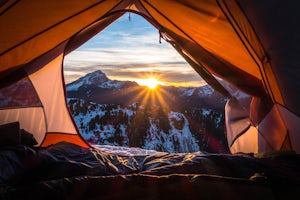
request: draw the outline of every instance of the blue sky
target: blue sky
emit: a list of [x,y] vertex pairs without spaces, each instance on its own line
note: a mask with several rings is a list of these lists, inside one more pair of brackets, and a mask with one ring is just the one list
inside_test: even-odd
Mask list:
[[120,18],[100,33],[83,45],[65,57],[64,64],[64,69],[65,79],[67,83],[73,81],[87,73],[97,70],[103,71],[110,79],[117,80],[128,80],[137,82],[150,76],[158,78],[161,84],[167,85],[188,86],[198,86],[206,84],[201,78],[185,61],[176,51],[172,46],[163,40],[159,44],[159,35],[158,30],[140,16],[132,13],[130,15],[131,20],[129,22],[129,14],[127,13]]

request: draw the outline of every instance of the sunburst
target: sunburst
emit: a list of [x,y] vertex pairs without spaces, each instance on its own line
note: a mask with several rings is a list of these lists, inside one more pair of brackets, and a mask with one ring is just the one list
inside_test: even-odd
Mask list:
[[150,77],[152,78],[143,79],[139,81],[139,84],[143,86],[146,86],[150,89],[154,90],[157,86],[159,83],[159,82],[156,78]]

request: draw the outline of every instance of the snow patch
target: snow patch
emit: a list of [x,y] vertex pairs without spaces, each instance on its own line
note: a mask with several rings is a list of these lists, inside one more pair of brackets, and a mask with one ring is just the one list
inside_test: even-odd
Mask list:
[[196,89],[197,88],[181,88],[181,90],[183,94],[181,95],[189,97],[192,96]]
[[82,83],[80,82],[76,83],[75,83],[67,85],[66,90],[69,91],[77,91],[79,88],[80,87],[82,86]]
[[211,95],[214,93],[214,89],[208,85],[201,87],[198,92],[198,96],[201,97],[203,97]]

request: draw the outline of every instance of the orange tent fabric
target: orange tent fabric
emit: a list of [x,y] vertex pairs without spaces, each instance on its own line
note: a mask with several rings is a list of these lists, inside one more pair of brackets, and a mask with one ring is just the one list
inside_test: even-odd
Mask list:
[[[300,153],[300,136],[299,132],[300,120],[300,96],[297,91],[300,85],[298,59],[299,30],[297,22],[300,17],[297,8],[297,2],[287,3],[277,0],[252,1],[248,0],[203,0],[199,1],[189,0],[94,0],[87,1],[77,0],[67,0],[63,1],[53,0],[32,0],[16,1],[1,1],[0,8],[0,89],[2,96],[0,110],[0,125],[13,121],[19,121],[21,126],[27,128],[34,133],[40,145],[53,132],[77,135],[78,132],[66,106],[62,68],[63,57],[103,29],[126,12],[134,12],[141,15],[158,29],[166,40],[178,51],[205,80],[222,93],[230,97],[226,110],[228,142],[232,152],[260,152],[274,150],[293,150]],[[28,101],[21,105],[15,105],[6,101],[8,96],[16,98],[20,92],[28,99],[38,99],[38,102]],[[249,95],[249,105],[242,105],[242,99],[236,93],[237,89]],[[10,88],[19,88],[22,79],[28,80],[26,89],[14,93]],[[241,120],[235,117],[239,109],[244,109],[243,116],[246,120]],[[30,89],[32,95],[26,95]],[[235,128],[247,126],[247,129]],[[57,141],[64,139],[58,136]]]

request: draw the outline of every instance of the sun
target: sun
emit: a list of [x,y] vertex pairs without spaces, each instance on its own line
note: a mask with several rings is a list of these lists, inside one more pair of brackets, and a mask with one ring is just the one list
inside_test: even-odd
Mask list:
[[149,79],[145,79],[145,83],[147,87],[151,89],[155,89],[156,88],[158,84],[158,80],[154,78],[147,78]]
[[159,81],[155,78],[146,78],[148,79],[144,79],[139,81],[140,83],[140,85],[147,86],[149,89],[153,89],[152,90],[156,88],[159,83]]

